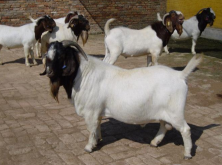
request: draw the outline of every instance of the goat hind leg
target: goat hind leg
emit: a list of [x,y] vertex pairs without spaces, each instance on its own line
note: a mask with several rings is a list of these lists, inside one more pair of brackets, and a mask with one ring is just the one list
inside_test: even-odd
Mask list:
[[167,131],[166,127],[165,126],[165,122],[164,121],[160,121],[160,126],[159,130],[156,135],[154,139],[152,140],[150,145],[153,147],[157,147],[160,142],[161,142],[165,135]]
[[191,154],[192,144],[191,135],[190,128],[186,122],[185,120],[184,120],[181,125],[171,123],[173,127],[177,129],[179,131],[180,131],[181,134],[183,139],[184,145],[184,159],[190,159],[192,158]]
[[[4,64],[3,63],[0,59],[0,65]],[[2,48],[2,45],[0,45],[0,52]]]

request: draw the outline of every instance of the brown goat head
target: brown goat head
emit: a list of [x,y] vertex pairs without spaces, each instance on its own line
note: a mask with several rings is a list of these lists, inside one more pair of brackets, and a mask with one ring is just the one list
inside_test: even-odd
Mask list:
[[178,34],[181,35],[183,31],[183,29],[182,25],[184,21],[184,17],[182,13],[181,12],[172,10],[173,11],[171,11],[168,13],[164,15],[163,19],[163,23],[169,31],[171,33],[173,33],[176,28]]
[[[88,60],[87,56],[78,44],[74,42],[68,41],[66,41],[60,42],[57,41],[55,42],[50,43],[48,53],[47,51],[46,58],[46,69],[45,74],[49,77],[50,81],[50,89],[52,97],[58,102],[58,95],[60,86],[62,86],[65,88],[68,98],[71,98],[71,94],[72,90],[73,82],[77,74],[80,62],[80,58],[79,55],[83,55],[83,57],[87,60]],[[74,48],[70,46],[74,46],[76,48]]]
[[40,39],[43,32],[47,31],[52,32],[54,27],[56,26],[56,23],[55,22],[50,16],[46,15],[45,16],[37,18],[35,29],[35,36],[36,40],[39,40]]
[[89,21],[82,15],[77,15],[73,17],[72,17],[69,22],[68,27],[69,28],[71,28],[74,33],[77,37],[77,42],[79,38],[79,36],[81,36],[83,44],[83,46],[84,46],[88,39],[88,32],[90,29]]

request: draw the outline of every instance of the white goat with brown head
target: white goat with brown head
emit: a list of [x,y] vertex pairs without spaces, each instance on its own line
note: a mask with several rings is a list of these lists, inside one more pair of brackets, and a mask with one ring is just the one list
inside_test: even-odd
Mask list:
[[52,18],[46,15],[47,16],[40,17],[35,20],[30,17],[30,18],[33,23],[31,23],[18,27],[13,27],[4,25],[0,25],[0,51],[2,47],[12,48],[23,47],[24,49],[25,58],[25,62],[26,66],[30,66],[30,64],[28,60],[28,55],[30,54],[32,58],[34,64],[38,64],[35,60],[33,50],[33,46],[35,45],[36,41],[40,39],[42,33],[46,31],[52,31],[56,24]]
[[[120,54],[126,57],[135,56],[147,55],[151,52],[152,60],[152,64],[157,66],[157,60],[162,51],[163,46],[165,46],[168,42],[170,37],[176,28],[178,35],[182,34],[182,25],[184,17],[182,13],[177,11],[171,11],[164,15],[163,21],[156,22],[151,25],[144,28],[140,30],[131,29],[124,27],[117,27],[111,30],[109,28],[109,24],[116,19],[110,19],[106,22],[104,30],[105,32],[105,47],[106,49],[104,61],[111,64],[114,64]],[[148,66],[151,58],[148,58]]]

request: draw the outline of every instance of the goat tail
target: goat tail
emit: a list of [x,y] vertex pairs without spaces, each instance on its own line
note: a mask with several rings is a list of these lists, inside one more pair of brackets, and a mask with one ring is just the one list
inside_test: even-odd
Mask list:
[[110,30],[109,26],[111,22],[115,21],[117,19],[114,18],[112,18],[108,20],[107,21],[104,27],[105,35],[107,36],[109,34]]
[[157,14],[157,19],[158,21],[162,21],[162,19],[159,12]]
[[187,65],[182,72],[182,75],[181,75],[183,79],[186,79],[189,75],[201,62],[203,58],[203,54],[199,54],[201,55],[194,55],[194,57],[189,61]]

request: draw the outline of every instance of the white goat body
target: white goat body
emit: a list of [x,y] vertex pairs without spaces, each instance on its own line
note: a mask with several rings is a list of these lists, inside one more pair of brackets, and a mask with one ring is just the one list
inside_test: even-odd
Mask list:
[[191,157],[191,152],[192,144],[190,136],[190,129],[185,120],[184,119],[184,109],[188,87],[187,87],[185,79],[195,67],[199,64],[200,60],[194,57],[183,71],[177,71],[165,66],[157,66],[127,70],[106,64],[94,58],[88,57],[90,61],[85,61],[82,57],[80,67],[76,77],[72,92],[73,101],[77,114],[84,117],[89,129],[91,136],[85,150],[91,152],[95,146],[98,139],[93,139],[93,137],[100,138],[101,136],[99,130],[99,120],[101,116],[111,117],[122,122],[132,124],[146,124],[153,120],[159,120],[161,124],[160,129],[155,138],[152,140],[151,145],[156,146],[161,142],[167,130],[165,126],[165,122],[169,123],[179,131],[180,131],[184,140],[185,151],[184,155],[186,159]]
[[109,30],[109,24],[115,20],[116,19],[109,19],[106,24],[104,30],[106,35],[105,40],[106,54],[104,60],[106,62],[112,64],[114,64],[120,54],[126,57],[146,55],[150,53],[154,56],[155,60],[158,57],[162,50],[162,40],[157,36],[155,31],[149,26],[143,29],[139,30],[130,29],[125,27],[120,27]]
[[34,27],[37,25],[34,23],[30,23],[19,27],[13,27],[4,25],[0,25],[0,51],[2,47],[13,48],[24,47],[24,51],[26,59],[26,65],[28,66],[30,65],[28,61],[28,54],[30,53],[32,57],[34,65],[38,63],[35,61],[33,52],[32,48],[33,46],[36,42],[34,30]]
[[[82,56],[78,57],[78,55],[82,52],[73,53],[73,56],[81,59],[78,65],[70,59],[65,59],[68,61],[61,61],[56,63],[66,64],[65,68],[74,72],[78,70],[74,80],[72,78],[63,80],[64,77],[58,78],[53,78],[58,80],[58,83],[54,82],[51,82],[51,93],[57,101],[59,85],[55,86],[61,82],[71,82],[73,85],[72,89],[68,90],[64,85],[66,92],[72,94],[72,100],[77,114],[84,118],[90,133],[89,141],[85,148],[86,151],[91,152],[101,137],[100,126],[101,118],[102,116],[111,117],[125,123],[134,124],[146,124],[152,120],[159,120],[161,124],[160,129],[154,139],[152,140],[151,145],[156,146],[161,142],[167,131],[165,126],[166,122],[170,124],[181,133],[184,141],[185,152],[184,154],[185,158],[191,158],[191,152],[192,144],[190,134],[190,129],[184,118],[184,109],[188,88],[186,83],[186,79],[193,69],[200,63],[201,59],[199,56],[194,56],[183,71],[177,71],[165,66],[157,66],[128,70],[117,67],[103,62],[98,59],[88,56],[88,60],[85,60]],[[46,56],[52,63],[54,59],[64,59],[66,58],[54,57],[57,52],[53,42]],[[47,62],[46,72],[48,76],[52,75],[55,76],[54,71],[49,67],[54,65]],[[59,66],[54,66],[55,69],[60,70],[65,67]],[[74,65],[79,66],[78,68],[74,69]],[[70,52],[66,57],[71,57]],[[63,70],[57,72],[64,72],[64,68]],[[82,50],[78,45],[78,49]],[[63,56],[64,52],[60,54]],[[59,44],[58,42],[54,44]],[[77,43],[72,44],[77,45]]]

